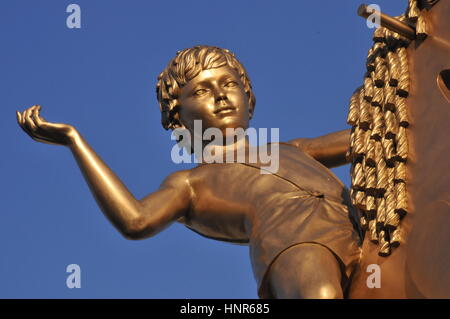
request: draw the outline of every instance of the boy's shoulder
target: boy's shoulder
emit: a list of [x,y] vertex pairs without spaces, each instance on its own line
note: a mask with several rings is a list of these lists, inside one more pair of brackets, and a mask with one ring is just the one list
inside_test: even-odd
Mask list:
[[190,182],[191,169],[186,169],[188,170],[182,170],[176,171],[168,175],[164,180],[161,185],[161,188],[172,188],[170,187],[178,188],[182,186],[189,186]]
[[185,186],[191,187],[191,184],[202,179],[211,174],[214,174],[215,169],[210,165],[204,164],[200,164],[196,166],[189,169],[179,170],[169,174],[164,180],[162,184],[161,183],[161,188],[168,188],[172,187],[179,188]]

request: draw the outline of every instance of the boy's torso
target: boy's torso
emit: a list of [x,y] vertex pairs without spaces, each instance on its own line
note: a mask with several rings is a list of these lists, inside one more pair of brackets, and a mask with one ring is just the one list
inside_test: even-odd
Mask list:
[[257,226],[264,223],[263,217],[259,212],[270,212],[272,205],[277,205],[276,209],[282,211],[283,203],[287,203],[293,200],[299,205],[297,209],[301,210],[301,199],[307,197],[323,197],[348,206],[348,195],[344,186],[333,173],[324,166],[296,147],[286,143],[279,143],[279,168],[276,174],[261,174],[260,163],[225,163],[203,164],[191,170],[189,176],[189,180],[193,190],[193,195],[191,209],[187,215],[179,221],[188,227],[204,236],[220,240],[241,243],[248,243]]

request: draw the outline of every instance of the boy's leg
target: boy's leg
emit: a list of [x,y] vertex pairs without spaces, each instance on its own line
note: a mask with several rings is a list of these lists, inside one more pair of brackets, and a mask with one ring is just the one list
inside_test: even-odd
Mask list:
[[292,247],[280,254],[271,266],[267,278],[271,293],[274,298],[290,298],[313,299],[338,299],[343,298],[341,283],[342,276],[338,261],[334,255],[326,248],[318,244],[310,243],[303,243]]

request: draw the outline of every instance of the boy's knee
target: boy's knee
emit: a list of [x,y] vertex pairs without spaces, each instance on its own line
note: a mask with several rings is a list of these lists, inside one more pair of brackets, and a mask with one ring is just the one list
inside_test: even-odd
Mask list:
[[341,278],[341,272],[336,258],[329,250],[322,246],[315,244],[301,244],[287,251],[279,256],[272,266],[270,274],[272,292],[278,298],[322,299],[339,299],[343,298],[343,292],[340,284]]
[[292,278],[291,282],[287,285],[277,286],[276,287],[272,286],[272,291],[273,297],[277,298],[286,299],[343,299],[343,294],[342,289],[339,283],[333,282],[305,282],[301,280],[294,280],[297,278]]
[[307,299],[342,299],[343,297],[342,290],[340,286],[336,286],[335,284],[328,283],[324,283],[324,284],[313,287],[308,292],[309,288],[303,289],[300,286],[300,298]]

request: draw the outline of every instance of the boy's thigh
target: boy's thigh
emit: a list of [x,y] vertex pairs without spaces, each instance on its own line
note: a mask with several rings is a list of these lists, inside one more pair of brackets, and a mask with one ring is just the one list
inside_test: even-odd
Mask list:
[[308,243],[302,243],[291,247],[280,254],[271,265],[267,276],[268,284],[272,297],[277,298],[334,299],[343,297],[341,282],[342,275],[338,260],[330,250],[320,244]]

